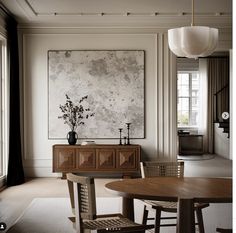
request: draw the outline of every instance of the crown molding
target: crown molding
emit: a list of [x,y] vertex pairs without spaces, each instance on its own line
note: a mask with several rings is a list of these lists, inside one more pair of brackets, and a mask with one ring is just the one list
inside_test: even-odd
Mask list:
[[[145,28],[159,28],[166,29],[190,25],[192,12],[159,12],[155,11],[151,12],[133,12],[129,11],[125,12],[108,12],[104,11],[92,12],[67,12],[66,10],[62,12],[40,12],[33,6],[29,0],[15,0],[17,7],[22,13],[17,16],[17,20],[19,24],[19,28],[52,28],[56,27],[87,28],[98,28],[102,27],[109,28],[134,28],[138,27]],[[232,12],[203,12],[205,13],[195,12],[195,17],[196,25],[207,26],[221,28],[232,28]]]
[[[117,28],[165,28],[172,28],[186,26],[190,26],[191,22],[191,18],[187,15],[179,16],[165,16],[160,16],[99,16],[74,16],[69,19],[62,16],[51,16],[50,19],[47,17],[43,19],[39,20],[31,20],[27,22],[19,22],[19,28],[30,27],[64,27],[81,28],[93,27],[97,28],[102,27],[110,28],[108,27]],[[196,17],[196,25],[207,26],[221,28],[232,28],[232,17],[230,16],[220,15],[222,16],[204,16]]]

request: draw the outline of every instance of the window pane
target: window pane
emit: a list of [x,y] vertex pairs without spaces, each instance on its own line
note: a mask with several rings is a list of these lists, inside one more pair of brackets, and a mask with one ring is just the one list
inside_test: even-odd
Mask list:
[[182,98],[179,98],[178,103],[178,110],[183,111],[189,111],[189,98],[184,97],[180,97]]
[[199,122],[198,115],[199,117],[199,89],[200,85],[199,80],[199,74],[197,73],[192,73],[192,91],[191,89],[192,97],[191,99],[192,105],[190,109],[190,117],[191,115],[190,124],[193,126],[197,126]]
[[180,96],[184,96],[188,97],[189,95],[189,74],[183,73],[179,73],[178,76],[178,95]]
[[193,97],[192,100],[192,109],[196,109],[196,111],[199,106],[199,98],[195,97]]
[[6,175],[6,154],[7,154],[6,150],[7,146],[6,140],[6,120],[7,106],[5,101],[7,97],[7,92],[6,65],[6,43],[5,39],[4,39],[0,37],[0,177]]
[[192,111],[191,118],[191,125],[197,125],[198,121],[198,111]]
[[3,167],[3,153],[2,153],[3,151],[2,144],[3,146],[2,141],[2,117],[3,113],[2,108],[2,80],[3,68],[2,70],[3,66],[2,67],[3,63],[3,58],[2,54],[3,50],[3,45],[1,40],[0,43],[0,81],[1,79],[0,84],[0,177],[4,175],[3,172],[4,174]]
[[178,75],[178,102],[177,106],[178,110],[178,126],[197,126],[198,124],[199,108],[199,76],[198,72],[192,71],[193,72],[190,71],[186,72],[179,72]]
[[188,97],[189,97],[189,86],[185,85],[181,85],[179,88],[179,96]]
[[188,126],[189,124],[189,112],[187,111],[178,111],[178,126]]
[[192,88],[192,97],[198,97],[199,95],[199,90],[197,89],[193,90]]
[[182,97],[184,98],[179,98],[178,107],[178,125],[184,126],[185,125],[187,126],[189,123],[189,98],[186,98]]
[[189,85],[189,74],[187,73],[178,73],[178,85]]

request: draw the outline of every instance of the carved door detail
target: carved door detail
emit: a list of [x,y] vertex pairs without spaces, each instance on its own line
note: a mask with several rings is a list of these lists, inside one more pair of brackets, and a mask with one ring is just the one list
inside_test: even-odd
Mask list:
[[97,159],[98,163],[97,164],[97,168],[102,170],[105,169],[110,169],[115,168],[115,150],[113,149],[97,149]]
[[77,160],[77,167],[82,169],[95,168],[96,166],[96,159],[95,150],[93,149],[80,149],[79,151],[78,149],[76,154]]
[[118,168],[136,168],[136,151],[135,149],[131,149],[127,150],[123,149],[125,150],[118,150],[118,154],[117,159],[118,160],[117,164]]
[[73,149],[61,149],[56,152],[58,153],[57,160],[57,165],[58,169],[64,170],[62,169],[68,168],[72,169],[76,167],[75,158],[75,150]]

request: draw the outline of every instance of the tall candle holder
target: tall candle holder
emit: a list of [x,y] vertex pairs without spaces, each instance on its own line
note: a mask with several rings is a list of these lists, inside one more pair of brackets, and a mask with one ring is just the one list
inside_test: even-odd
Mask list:
[[126,123],[127,127],[127,145],[130,145],[130,141],[129,132],[131,123]]
[[120,128],[119,127],[120,136],[119,145],[122,145],[122,130],[124,129]]

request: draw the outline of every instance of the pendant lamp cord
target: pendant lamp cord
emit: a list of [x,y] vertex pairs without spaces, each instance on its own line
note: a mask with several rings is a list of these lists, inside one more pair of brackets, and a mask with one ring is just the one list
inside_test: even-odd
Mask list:
[[194,26],[194,0],[192,0],[192,21],[191,26]]

